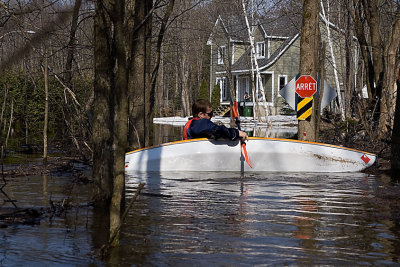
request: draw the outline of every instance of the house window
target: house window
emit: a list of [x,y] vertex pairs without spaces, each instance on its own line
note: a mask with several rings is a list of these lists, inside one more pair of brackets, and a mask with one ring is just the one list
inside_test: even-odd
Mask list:
[[[261,76],[263,86],[265,97],[266,102],[273,102],[272,87],[272,75],[270,74],[266,74]],[[263,100],[260,86],[258,82],[257,81],[258,91],[258,98],[260,101]]]
[[222,64],[224,63],[224,59],[226,52],[226,47],[224,46],[220,46],[218,49],[218,64]]
[[235,62],[234,63],[235,57],[235,53],[234,49],[235,51],[235,47],[233,44],[231,49],[232,51],[231,55],[232,53],[232,63],[230,64],[234,64]]
[[228,82],[226,77],[221,77],[223,78],[217,78],[216,80],[216,84],[219,85],[219,86],[221,90],[221,100],[223,101],[228,100],[229,96]]
[[247,91],[248,94],[250,94],[249,87],[249,77],[243,77],[239,78],[239,88],[238,93],[239,95],[238,100],[240,101],[244,101],[244,95]]
[[279,89],[278,91],[282,89],[287,83],[287,76],[279,76],[279,82],[278,87],[279,85]]
[[265,56],[265,42],[258,42],[256,45],[256,50],[257,58],[264,58]]
[[[265,86],[266,84],[266,79],[265,75],[262,75],[261,78],[264,92],[266,99],[266,101],[268,101],[267,94]],[[263,98],[260,86],[258,82],[257,80],[257,82],[259,87],[258,91],[259,90],[258,96],[259,100],[263,100]]]

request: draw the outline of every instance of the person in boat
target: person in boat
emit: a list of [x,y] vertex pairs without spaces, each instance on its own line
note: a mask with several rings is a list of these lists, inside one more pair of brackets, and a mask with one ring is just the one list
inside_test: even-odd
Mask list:
[[248,140],[248,136],[246,133],[235,128],[228,128],[223,125],[217,125],[212,122],[211,119],[213,115],[213,111],[211,103],[207,100],[199,99],[192,106],[192,111],[193,117],[189,119],[184,128],[183,133],[183,139],[205,138],[209,138],[214,139],[223,138],[228,139],[234,141],[240,139],[244,140],[244,141]]

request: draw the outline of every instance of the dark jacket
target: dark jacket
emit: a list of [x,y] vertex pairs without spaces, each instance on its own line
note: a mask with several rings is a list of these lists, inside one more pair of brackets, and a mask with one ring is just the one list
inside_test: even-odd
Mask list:
[[188,139],[199,138],[208,138],[217,139],[221,138],[228,139],[233,141],[239,139],[239,131],[234,128],[228,128],[222,125],[217,125],[212,122],[208,119],[200,119],[196,120],[192,120],[191,124],[187,130],[187,135]]

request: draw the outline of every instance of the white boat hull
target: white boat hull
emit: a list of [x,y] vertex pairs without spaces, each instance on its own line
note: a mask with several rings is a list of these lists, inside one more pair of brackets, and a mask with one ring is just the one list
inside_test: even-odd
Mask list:
[[125,159],[125,168],[127,172],[167,172],[172,171],[176,172],[193,171],[222,171],[279,172],[354,172],[361,171],[372,165],[376,159],[376,155],[372,153],[326,144],[285,139],[250,137],[247,143],[247,152],[253,164],[253,168],[249,167],[242,157],[239,142],[235,141],[196,139],[167,143],[159,146],[141,149],[127,153]]

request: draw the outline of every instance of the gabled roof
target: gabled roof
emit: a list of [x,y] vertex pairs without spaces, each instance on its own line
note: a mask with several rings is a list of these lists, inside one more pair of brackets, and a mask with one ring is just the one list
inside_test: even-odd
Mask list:
[[264,18],[263,20],[259,22],[261,26],[262,29],[264,29],[268,36],[293,36],[299,32],[300,32],[300,24],[295,24],[291,17],[285,16],[281,16],[283,17],[275,18],[277,17],[269,18]]
[[[291,37],[286,39],[276,51],[268,58],[257,59],[257,62],[260,69],[261,70],[268,68],[274,64],[289,48],[296,41],[300,35],[299,33],[298,33]],[[251,69],[250,62],[250,47],[235,63],[232,67],[233,72],[238,71],[236,72],[243,71],[247,71]]]
[[[227,16],[219,15],[214,26],[214,28],[207,42],[208,45],[210,45],[212,41],[217,26],[220,24],[227,38],[230,38],[230,42],[249,42],[248,32],[243,17],[232,16],[232,15]],[[291,22],[287,20],[280,18],[279,19],[273,18],[264,19],[262,21],[258,19],[255,24],[256,25],[251,26],[253,32],[258,26],[264,38],[280,38],[285,39],[296,34],[299,30],[295,28]]]
[[231,42],[239,42],[248,41],[248,37],[247,30],[244,23],[242,22],[240,18],[233,16],[227,16],[219,15],[216,21],[212,32],[207,42],[208,45],[210,45],[212,41],[216,28],[220,24],[225,34],[226,38],[229,38]]
[[220,16],[221,22],[222,22],[225,29],[228,33],[229,34],[232,41],[241,41],[248,40],[248,38],[247,29],[243,20],[241,17],[231,16],[225,16],[227,17]]
[[289,38],[284,42],[282,44],[272,55],[268,58],[261,59],[257,61],[259,64],[260,70],[268,68],[272,65],[289,49],[298,38],[301,35],[298,33],[296,34],[290,38]]

